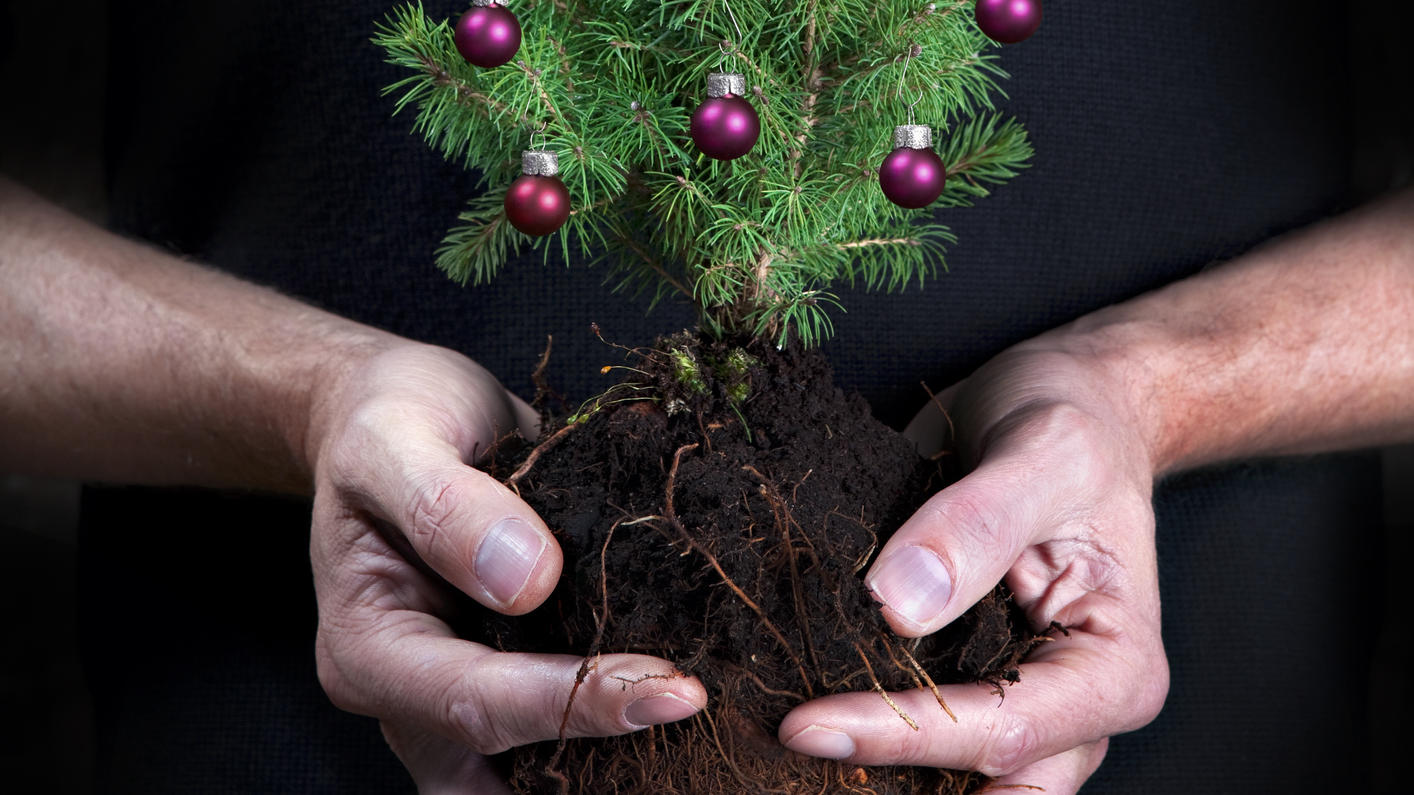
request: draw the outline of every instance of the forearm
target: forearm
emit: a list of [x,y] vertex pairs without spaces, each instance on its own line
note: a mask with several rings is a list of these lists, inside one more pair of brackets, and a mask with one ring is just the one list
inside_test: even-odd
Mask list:
[[138,483],[178,483],[300,490],[308,488],[310,421],[321,383],[331,383],[351,364],[388,343],[392,337],[92,227],[0,178],[0,439],[0,470]]
[[1100,362],[1140,426],[1157,474],[1229,458],[1353,448],[1414,438],[1414,192],[1408,191],[1359,210],[1278,239],[1229,263],[1128,302],[1095,313],[1037,340],[1039,344],[1081,353]]

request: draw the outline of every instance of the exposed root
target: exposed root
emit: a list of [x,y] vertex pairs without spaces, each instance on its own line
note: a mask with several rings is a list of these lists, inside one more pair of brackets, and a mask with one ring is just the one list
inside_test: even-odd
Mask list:
[[906,672],[916,687],[921,690],[925,688],[925,683],[913,669],[905,666],[894,652],[893,645],[888,642],[887,635],[881,634],[880,639],[882,645],[892,664],[898,669]]
[[506,479],[505,484],[519,492],[518,483],[534,466],[544,453],[558,445],[579,424],[567,424],[535,447],[516,471]]
[[930,460],[936,461],[951,454],[956,443],[956,430],[950,413],[937,396],[923,381],[919,383],[928,395],[933,405],[937,407],[947,423],[949,436],[946,444],[936,453],[931,456]]
[[683,676],[680,672],[673,674],[645,674],[641,676],[632,678],[615,675],[613,679],[617,680],[623,683],[625,689],[630,686],[642,683],[642,682],[656,679],[661,680],[669,680],[679,678]]
[[794,486],[792,492],[792,502],[798,501],[798,495],[799,489],[815,470],[813,468],[806,471],[806,472]]
[[711,735],[720,754],[720,758],[726,762],[743,791],[749,791],[754,788],[752,781],[746,777],[736,765],[734,754],[728,752],[722,741],[716,724],[711,715],[709,710],[704,709],[700,714],[710,727]]
[[811,680],[801,660],[784,636],[756,602],[740,588],[724,570],[716,558],[694,541],[684,527],[674,519],[669,517],[680,536],[691,548],[703,557],[733,593],[750,609],[756,614],[764,626],[778,642],[797,667],[808,697],[814,698]]
[[939,705],[954,723],[958,723],[958,718],[946,703],[938,687],[924,668],[918,662],[908,649],[901,646],[900,650],[915,671],[926,683],[931,690]]
[[593,667],[592,662],[598,658],[609,616],[609,599],[607,585],[606,560],[608,547],[615,531],[621,524],[617,522],[608,529],[601,549],[600,570],[601,610],[596,616],[597,629],[588,653],[581,663],[564,710],[559,728],[557,748],[546,766],[546,773],[561,783],[561,793],[568,793],[568,779],[556,770],[563,754],[567,738],[567,729],[571,713],[578,691]]
[[502,449],[507,443],[513,440],[525,440],[519,429],[513,429],[493,440],[491,444],[487,446],[484,452],[480,450],[474,450],[471,457],[473,460],[484,461],[488,471],[493,477],[497,476],[496,465]]
[[[790,572],[790,581],[798,620],[800,624],[802,643],[810,657],[812,666],[818,678],[821,667],[817,650],[811,641],[810,612],[807,608],[803,588],[803,582],[797,560],[795,544],[789,527],[795,523],[788,506],[771,481],[750,464],[741,468],[756,477],[760,484],[760,492],[772,509],[774,521],[781,534],[782,542]],[[809,552],[813,558],[814,553],[812,544]],[[800,482],[810,475],[808,471]],[[806,545],[811,544],[806,538]]]
[[681,446],[675,451],[672,464],[667,479],[665,489],[665,510],[666,518],[676,527],[681,528],[681,523],[677,520],[673,502],[676,489],[676,479],[682,457],[686,453],[695,450],[699,446],[696,442]]
[[759,689],[766,694],[783,698],[801,703],[807,699],[799,693],[771,688],[754,673],[744,668],[727,663],[723,663],[724,667],[728,667],[735,673],[751,681]]
[[697,448],[697,443],[681,446],[675,453],[672,466],[668,476],[665,500],[665,512],[668,519],[688,546],[702,556],[734,594],[750,609],[756,614],[763,625],[778,642],[797,667],[808,697],[814,698],[812,681],[798,655],[781,632],[756,602],[738,586],[725,571],[715,556],[696,542],[687,530],[676,517],[673,505],[673,494],[682,455]]
[[855,648],[867,671],[874,689],[895,712],[915,731],[921,730],[918,724],[899,707],[882,685],[875,674],[873,667],[863,649],[856,643]]
[[547,341],[546,346],[531,376],[532,383],[535,387],[535,393],[530,406],[538,412],[543,412],[546,400],[552,397],[559,398],[558,394],[550,387],[545,374],[550,359],[553,342],[553,336],[547,334]]

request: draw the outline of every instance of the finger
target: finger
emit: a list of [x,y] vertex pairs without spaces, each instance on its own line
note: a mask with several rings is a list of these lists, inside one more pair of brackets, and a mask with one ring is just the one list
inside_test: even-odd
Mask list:
[[486,757],[430,731],[385,721],[380,724],[384,736],[389,745],[412,777],[420,795],[508,795],[512,791],[490,765]]
[[642,655],[618,654],[592,658],[576,687],[585,659],[577,656],[505,653],[452,637],[445,624],[423,613],[396,609],[379,615],[372,628],[330,633],[321,625],[319,655],[321,683],[340,709],[377,716],[396,724],[423,727],[481,754],[494,754],[522,744],[558,738],[562,725],[566,736],[612,736],[687,717],[706,704],[706,693],[699,681],[681,674],[666,661]]
[[1044,406],[1032,412],[1019,412],[1002,429],[995,429],[983,446],[976,470],[932,497],[902,525],[880,552],[864,581],[884,607],[885,618],[901,636],[924,636],[951,622],[986,594],[1004,577],[1027,546],[1071,532],[1086,536],[1088,513],[1097,504],[1127,513],[1110,519],[1126,522],[1145,522],[1146,503],[1138,499],[1116,500],[1125,495],[1104,450],[1099,450],[1089,434],[1096,433],[1076,411]]
[[1108,738],[1097,742],[1074,748],[1023,767],[988,784],[978,793],[1019,793],[1043,791],[1049,795],[1075,795],[1103,761],[1108,747]]
[[530,405],[517,396],[508,392],[507,394],[518,430],[525,439],[532,441],[538,438],[540,430],[540,416]]
[[1167,691],[1167,673],[1162,664],[1143,666],[1129,660],[1110,644],[1094,649],[1058,642],[1042,659],[1022,665],[1020,683],[1007,687],[1003,698],[987,685],[955,685],[939,689],[958,721],[954,722],[943,710],[929,690],[914,690],[893,694],[894,703],[919,726],[914,730],[877,694],[860,692],[829,696],[799,706],[784,719],[779,732],[784,745],[799,752],[866,765],[903,764],[975,770],[994,777],[1004,776],[1079,746],[1093,744],[1110,735],[1139,728],[1156,717]]
[[[330,473],[339,497],[397,527],[416,555],[455,587],[488,607],[516,616],[538,606],[552,591],[563,567],[560,549],[542,520],[521,499],[486,473],[464,464],[457,448],[428,429],[411,426],[393,435],[384,430],[368,435],[368,441],[338,452]],[[352,522],[346,525],[346,535],[357,538],[367,528]]]
[[1030,541],[1047,511],[1037,485],[1027,483],[1028,478],[1012,460],[989,459],[966,477],[930,498],[897,531],[881,550],[864,581],[881,603],[886,620],[898,634],[908,637],[924,636],[944,626],[993,589]]

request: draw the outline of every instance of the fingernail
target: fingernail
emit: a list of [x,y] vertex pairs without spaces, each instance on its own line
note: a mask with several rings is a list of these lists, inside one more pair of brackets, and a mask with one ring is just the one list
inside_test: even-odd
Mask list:
[[882,561],[867,578],[867,585],[878,598],[904,619],[921,626],[929,624],[946,606],[951,594],[951,580],[946,568],[936,553],[924,547],[907,546]]
[[843,759],[855,753],[855,743],[848,734],[816,725],[811,725],[783,743],[790,750],[811,756],[829,759]]
[[474,562],[475,572],[483,585],[494,599],[504,604],[512,603],[526,585],[547,543],[543,535],[523,520],[516,518],[507,518],[493,525],[481,543]]
[[696,713],[700,708],[671,693],[663,693],[657,695],[641,698],[629,704],[624,713],[624,718],[628,723],[638,726],[645,726],[676,721]]

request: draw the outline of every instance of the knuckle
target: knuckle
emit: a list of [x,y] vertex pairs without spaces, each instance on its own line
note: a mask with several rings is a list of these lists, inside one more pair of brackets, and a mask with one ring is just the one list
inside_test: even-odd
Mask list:
[[940,516],[950,528],[959,533],[982,548],[988,548],[1002,540],[1007,524],[1002,513],[994,503],[985,502],[977,495],[959,495],[939,508]]
[[435,481],[417,485],[414,490],[406,515],[408,519],[405,531],[410,541],[421,551],[435,551],[447,542],[447,535],[453,526],[466,494],[466,488],[455,481]]
[[321,630],[316,640],[316,675],[321,687],[334,705],[339,709],[349,712],[360,712],[359,705],[355,697],[354,689],[338,663],[330,644]]
[[999,777],[1013,772],[1034,759],[1040,748],[1040,735],[1031,722],[1004,716],[998,719],[981,750],[975,769],[990,777]]
[[445,722],[454,734],[475,752],[485,754],[494,754],[507,750],[516,744],[507,740],[490,717],[485,705],[475,692],[460,692],[451,694],[445,701],[446,707]]
[[1057,471],[1068,472],[1073,481],[1072,488],[1107,491],[1118,482],[1120,475],[1116,453],[1124,444],[1114,436],[1115,432],[1092,413],[1072,403],[1061,401],[1049,401],[1032,408],[1024,422],[1024,430],[1031,449],[1055,466]]
[[357,489],[364,486],[368,467],[367,462],[374,457],[383,428],[387,428],[387,420],[381,410],[374,405],[364,403],[347,413],[322,458],[327,461],[328,470],[335,483]]
[[1100,434],[1096,433],[1095,418],[1090,414],[1074,405],[1064,402],[1050,403],[1042,413],[1043,435],[1050,444],[1071,454],[1092,458],[1103,453],[1103,447],[1100,443]]
[[1159,654],[1156,659],[1150,661],[1145,670],[1145,675],[1137,686],[1133,704],[1135,723],[1126,730],[1134,730],[1149,724],[1158,716],[1166,701],[1170,683],[1169,665],[1164,654]]
[[893,756],[902,764],[928,765],[939,756],[940,749],[938,745],[939,738],[937,731],[915,731],[905,728],[897,733],[897,753]]

